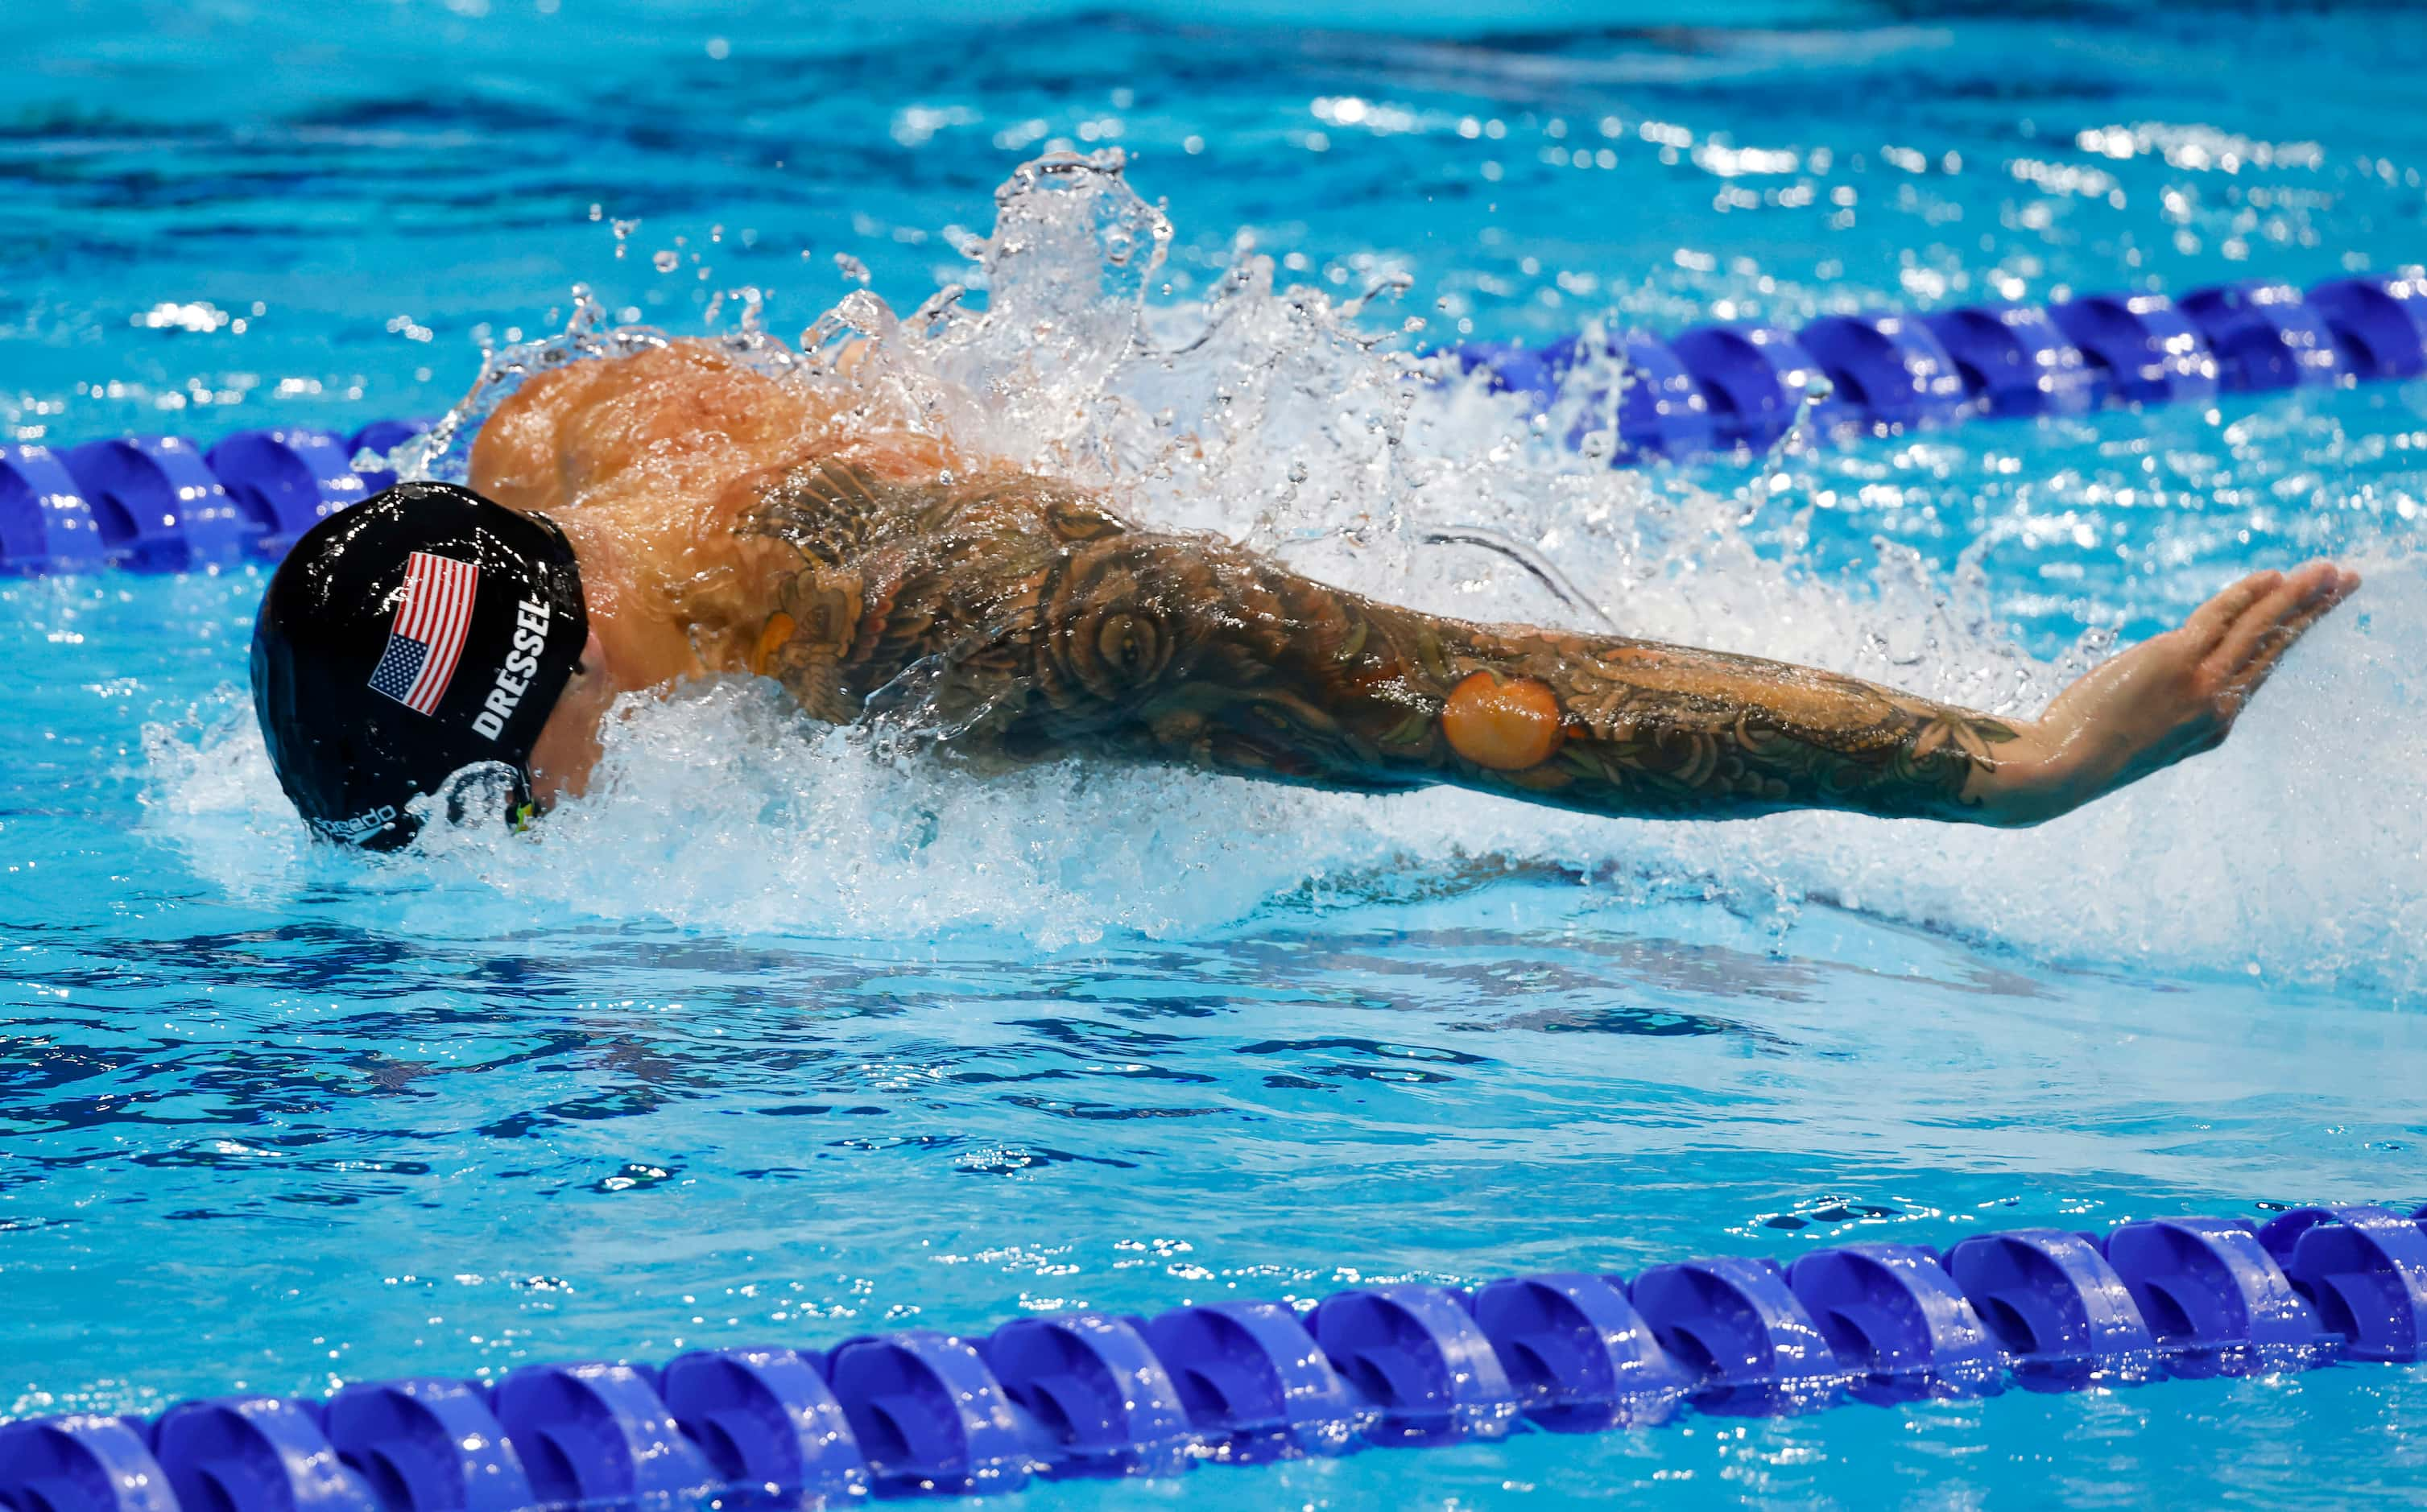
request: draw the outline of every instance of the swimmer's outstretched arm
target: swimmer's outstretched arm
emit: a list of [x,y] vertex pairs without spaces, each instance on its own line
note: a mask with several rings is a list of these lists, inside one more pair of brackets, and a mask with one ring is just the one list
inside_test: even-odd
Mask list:
[[2037,824],[2223,740],[2244,704],[2299,636],[2357,586],[2357,577],[2325,562],[2249,577],[2218,594],[2178,628],[2109,659],[2058,697],[2036,722],[1998,719],[1822,671],[1717,652],[1528,627],[1489,626],[1424,614],[1317,583],[1221,542],[1115,528],[1063,544],[1047,565],[993,601],[1020,601],[1033,679],[1025,714],[1005,736],[1055,745],[1109,743],[1144,756],[1318,786],[1376,791],[1445,783],[1602,815],[1718,819],[1809,807],[2003,825]]
[[1602,815],[1720,819],[1810,807],[2004,825],[2037,824],[2223,740],[2246,702],[2301,635],[2357,587],[2357,577],[2326,562],[2247,577],[2206,603],[2181,626],[2110,659],[2063,691],[2036,721],[1994,718],[1832,673],[1735,655],[1534,627],[1484,626],[1423,613],[1316,582],[1218,539],[1136,530],[1070,486],[1024,474],[937,486],[882,484],[858,468],[821,463],[792,470],[768,487],[750,531],[789,541],[800,562],[751,664],[783,680],[814,716],[845,722],[909,672],[966,750],[988,744],[1026,757],[1090,748],[1321,787],[1381,792],[1445,783]]

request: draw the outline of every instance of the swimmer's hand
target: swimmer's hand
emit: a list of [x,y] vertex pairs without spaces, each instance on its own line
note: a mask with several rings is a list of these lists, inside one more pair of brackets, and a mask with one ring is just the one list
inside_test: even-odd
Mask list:
[[2018,825],[2040,823],[2223,742],[2247,703],[2298,640],[2358,587],[2359,576],[2320,560],[2289,572],[2255,573],[2215,595],[2181,626],[2105,661],[2060,694],[2035,724],[2018,727],[2019,740],[2004,751],[1979,794],[1992,822]]

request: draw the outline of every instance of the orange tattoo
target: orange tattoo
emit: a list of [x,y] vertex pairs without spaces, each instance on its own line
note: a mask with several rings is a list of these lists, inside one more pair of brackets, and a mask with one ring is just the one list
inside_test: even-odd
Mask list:
[[1467,760],[1489,770],[1513,772],[1537,766],[1552,757],[1563,741],[1558,699],[1550,688],[1537,679],[1522,676],[1506,678],[1487,669],[1471,674],[1453,689],[1441,713],[1441,725],[1453,750]]
[[751,663],[752,672],[762,675],[766,674],[775,654],[793,635],[796,624],[790,615],[779,610],[770,616],[757,638]]

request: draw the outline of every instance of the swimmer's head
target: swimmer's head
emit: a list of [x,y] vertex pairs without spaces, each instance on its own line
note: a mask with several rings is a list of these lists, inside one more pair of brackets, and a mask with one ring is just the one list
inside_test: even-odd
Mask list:
[[514,815],[530,809],[532,748],[590,640],[576,555],[561,530],[542,516],[517,513],[457,484],[405,482],[321,521],[302,536],[277,569],[262,602],[252,645],[252,684],[261,728],[283,788],[318,837],[383,851],[408,844],[419,825],[406,808],[415,797],[437,793],[455,772],[481,763],[501,763],[513,772]]

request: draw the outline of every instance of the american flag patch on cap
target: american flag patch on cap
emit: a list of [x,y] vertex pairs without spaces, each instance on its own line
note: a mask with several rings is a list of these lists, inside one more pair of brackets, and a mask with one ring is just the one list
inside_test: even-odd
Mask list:
[[397,608],[384,651],[369,679],[371,689],[425,715],[433,714],[451,679],[470,625],[479,578],[478,568],[468,563],[423,552],[412,552],[402,596]]

